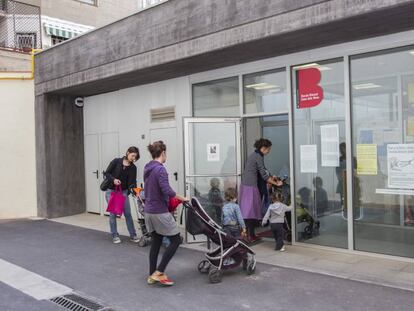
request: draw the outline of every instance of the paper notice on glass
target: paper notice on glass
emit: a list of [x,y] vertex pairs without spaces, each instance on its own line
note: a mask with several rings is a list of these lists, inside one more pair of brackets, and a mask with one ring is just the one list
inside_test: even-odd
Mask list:
[[410,189],[414,189],[414,144],[388,144],[387,147],[388,171],[388,187],[391,188]]
[[378,168],[377,165],[377,144],[357,144],[356,148],[357,154],[357,175],[377,175]]
[[317,146],[315,145],[301,145],[300,148],[300,161],[301,173],[317,173]]
[[329,125],[324,125],[320,127],[321,133],[321,165],[325,167],[339,167],[339,128],[338,124],[331,124]]
[[220,161],[220,145],[217,143],[213,144],[207,144],[207,161],[210,162],[216,162]]

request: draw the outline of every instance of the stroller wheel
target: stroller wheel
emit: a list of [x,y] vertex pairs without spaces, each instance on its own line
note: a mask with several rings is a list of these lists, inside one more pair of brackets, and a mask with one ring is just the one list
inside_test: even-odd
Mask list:
[[312,230],[313,232],[311,225],[310,227],[309,225],[305,227],[304,230],[305,234],[309,236],[313,235],[312,234]]
[[292,233],[291,232],[287,232],[285,236],[286,241],[291,242],[292,242]]
[[222,279],[222,271],[215,268],[211,269],[210,268],[209,275],[209,279],[210,283],[220,283]]
[[138,246],[140,247],[144,247],[147,246],[147,241],[145,237],[143,235],[138,242]]
[[200,262],[198,266],[198,271],[203,274],[205,274],[209,273],[210,267],[210,262],[206,260],[204,260]]
[[256,262],[253,261],[249,262],[249,263],[247,267],[247,274],[250,275],[251,275],[255,273],[255,267],[256,269],[255,263]]

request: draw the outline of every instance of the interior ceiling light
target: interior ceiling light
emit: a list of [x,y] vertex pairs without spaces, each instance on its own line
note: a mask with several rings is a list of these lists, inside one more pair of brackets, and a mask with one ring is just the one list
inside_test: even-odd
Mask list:
[[378,88],[382,86],[374,83],[364,83],[362,84],[353,85],[353,88],[357,90],[365,89]]
[[332,70],[332,68],[327,66],[320,65],[317,63],[309,63],[311,64],[307,64],[294,67],[296,69],[301,69],[312,68],[316,68],[320,70],[321,71]]
[[258,83],[256,84],[247,85],[244,87],[249,88],[254,88],[267,85],[267,83]]
[[246,85],[246,88],[252,88],[256,90],[260,90],[273,89],[280,88],[280,86],[267,83],[257,83],[259,84]]

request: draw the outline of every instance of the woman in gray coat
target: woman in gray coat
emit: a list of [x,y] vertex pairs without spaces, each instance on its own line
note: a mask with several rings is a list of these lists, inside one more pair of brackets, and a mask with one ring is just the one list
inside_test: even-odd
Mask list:
[[268,183],[280,186],[282,182],[273,178],[264,165],[264,156],[270,153],[272,144],[270,140],[261,138],[254,143],[255,150],[247,159],[241,181],[239,198],[239,202],[242,215],[247,227],[250,240],[253,241],[257,240],[255,233],[256,224],[262,219],[261,208],[262,204],[262,200],[259,188],[260,183],[264,184]]

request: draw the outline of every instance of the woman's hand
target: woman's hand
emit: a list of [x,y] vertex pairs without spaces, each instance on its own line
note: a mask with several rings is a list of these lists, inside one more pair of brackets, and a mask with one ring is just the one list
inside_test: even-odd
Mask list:
[[115,186],[121,185],[121,181],[118,179],[114,179],[114,182],[113,182]]
[[242,237],[247,237],[247,233],[246,228],[243,228],[241,233]]
[[189,202],[191,200],[188,198],[180,195],[176,195],[176,198],[181,201],[185,202]]

